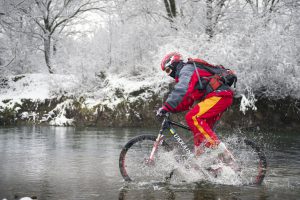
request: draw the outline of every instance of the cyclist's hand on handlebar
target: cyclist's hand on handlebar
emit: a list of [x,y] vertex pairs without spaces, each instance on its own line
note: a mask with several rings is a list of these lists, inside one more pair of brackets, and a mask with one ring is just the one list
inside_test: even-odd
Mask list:
[[162,107],[158,109],[156,113],[156,117],[162,117],[166,115],[166,113],[167,113],[169,112]]

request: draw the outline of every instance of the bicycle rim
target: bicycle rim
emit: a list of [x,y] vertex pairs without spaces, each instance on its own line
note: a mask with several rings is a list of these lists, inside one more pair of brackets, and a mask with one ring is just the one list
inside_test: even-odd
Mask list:
[[233,151],[233,153],[236,157],[237,163],[241,168],[239,173],[242,180],[242,184],[245,185],[252,185],[254,184],[259,185],[263,182],[265,175],[267,171],[267,163],[266,158],[264,153],[253,141],[246,139],[241,139],[243,140],[239,140],[235,147]]
[[126,144],[123,148],[120,154],[119,161],[119,166],[121,174],[125,181],[148,182],[159,181],[163,181],[163,178],[169,174],[170,170],[170,165],[166,159],[168,153],[167,149],[168,145],[164,140],[160,146],[156,152],[154,162],[149,163],[149,157],[153,147],[153,145],[157,137],[153,135],[141,135],[132,139],[128,142]]

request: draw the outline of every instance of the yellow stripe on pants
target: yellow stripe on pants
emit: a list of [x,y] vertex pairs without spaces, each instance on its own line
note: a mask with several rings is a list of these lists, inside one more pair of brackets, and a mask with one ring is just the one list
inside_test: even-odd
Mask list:
[[221,98],[222,97],[218,97],[214,96],[215,97],[211,97],[207,99],[206,99],[198,104],[199,108],[199,112],[194,116],[192,118],[194,122],[194,124],[201,133],[205,136],[206,140],[212,144],[213,146],[215,143],[215,142],[203,128],[203,127],[200,126],[198,122],[197,117],[199,117],[205,113],[215,105],[216,105]]

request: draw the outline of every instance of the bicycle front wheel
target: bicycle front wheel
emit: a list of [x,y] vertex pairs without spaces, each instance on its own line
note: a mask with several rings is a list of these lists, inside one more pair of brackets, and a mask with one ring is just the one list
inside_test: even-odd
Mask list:
[[150,182],[148,181],[163,181],[163,178],[167,176],[170,172],[172,167],[168,159],[171,157],[168,152],[169,146],[164,140],[160,146],[155,154],[154,162],[149,162],[149,158],[155,141],[157,136],[151,135],[141,135],[136,137],[135,137],[128,142],[126,144],[121,151],[119,158],[119,166],[121,174],[125,181]]

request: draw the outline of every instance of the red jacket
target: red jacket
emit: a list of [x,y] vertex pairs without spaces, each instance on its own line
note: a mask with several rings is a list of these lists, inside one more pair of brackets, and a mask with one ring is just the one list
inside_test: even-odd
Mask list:
[[200,77],[202,81],[202,88],[200,88],[199,80],[193,64],[185,64],[178,67],[177,66],[177,70],[175,79],[176,83],[174,90],[170,93],[165,103],[164,104],[163,109],[164,109],[170,112],[178,112],[188,110],[192,106],[195,101],[205,98],[213,96],[232,96],[233,92],[228,85],[222,85],[221,87],[214,91],[206,95],[206,87],[207,82],[202,78],[212,76],[212,74],[203,69],[196,68]]

